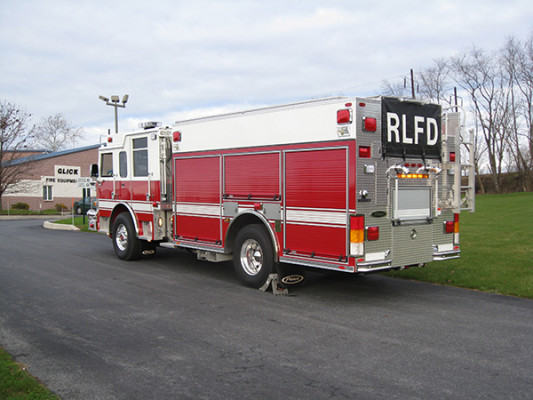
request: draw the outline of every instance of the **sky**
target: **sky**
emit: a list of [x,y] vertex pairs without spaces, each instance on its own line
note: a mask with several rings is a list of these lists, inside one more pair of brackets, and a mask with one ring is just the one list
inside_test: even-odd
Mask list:
[[135,130],[141,121],[160,121],[164,126],[188,118],[339,95],[366,96],[381,94],[384,80],[395,81],[409,75],[410,69],[419,70],[429,66],[434,59],[451,57],[474,46],[490,51],[497,50],[511,36],[525,41],[533,32],[533,2],[529,0],[373,0],[262,0],[150,0],[0,0],[0,101],[14,103],[32,115],[31,124],[38,123],[42,118],[60,113],[75,126],[83,129],[86,137],[75,146],[97,144],[109,129],[114,130],[114,110],[97,97],[129,94],[126,109],[118,108],[119,130]]

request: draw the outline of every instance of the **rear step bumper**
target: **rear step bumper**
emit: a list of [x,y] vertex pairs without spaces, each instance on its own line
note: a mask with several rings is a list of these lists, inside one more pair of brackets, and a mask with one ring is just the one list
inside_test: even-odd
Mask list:
[[433,261],[439,261],[451,259],[455,259],[460,257],[460,250],[456,250],[452,251],[440,252],[435,252],[433,255]]

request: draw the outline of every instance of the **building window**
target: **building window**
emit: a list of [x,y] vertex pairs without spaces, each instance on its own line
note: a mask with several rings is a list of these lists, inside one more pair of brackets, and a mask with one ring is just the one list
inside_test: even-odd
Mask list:
[[113,175],[113,164],[112,153],[105,153],[101,155],[101,176],[104,177],[112,177]]
[[147,137],[142,138],[133,139],[133,171],[135,177],[141,177],[148,176],[148,160]]
[[52,201],[53,199],[52,190],[52,186],[44,185],[43,188],[43,200],[46,201]]
[[121,178],[127,177],[127,155],[125,151],[123,151],[119,153],[119,173]]

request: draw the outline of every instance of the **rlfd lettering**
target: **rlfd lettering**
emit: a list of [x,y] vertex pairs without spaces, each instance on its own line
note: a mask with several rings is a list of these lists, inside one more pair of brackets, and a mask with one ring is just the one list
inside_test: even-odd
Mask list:
[[420,136],[426,135],[426,145],[431,146],[435,145],[438,140],[438,125],[435,118],[419,116],[414,116],[413,120],[414,124],[413,133],[414,137],[409,137],[407,134],[407,115],[401,113],[401,118],[397,113],[387,112],[387,141],[391,143],[393,142],[407,144],[419,144]]

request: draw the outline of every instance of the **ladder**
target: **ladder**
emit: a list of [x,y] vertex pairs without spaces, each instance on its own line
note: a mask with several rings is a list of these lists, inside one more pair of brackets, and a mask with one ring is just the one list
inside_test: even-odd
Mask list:
[[[471,129],[467,138],[464,130],[466,115],[462,107],[454,106],[450,109],[460,109],[462,112],[454,111],[449,111],[444,114],[444,140],[446,144],[444,148],[444,157],[443,161],[445,169],[449,169],[453,170],[454,187],[453,200],[454,207],[459,211],[467,210],[471,212],[475,212],[475,166],[474,162],[475,148],[474,132]],[[449,163],[449,151],[454,151],[456,156],[456,160],[460,160],[460,162]]]
[[[460,174],[462,178],[466,178],[467,184],[460,186],[460,210],[467,210],[471,212],[475,212],[475,154],[475,141],[474,130],[470,129],[468,133],[468,139],[465,134],[464,124],[461,130],[460,145],[463,145],[463,152],[461,155]],[[463,161],[463,155],[468,156],[468,160]],[[459,151],[461,151],[460,147]]]

